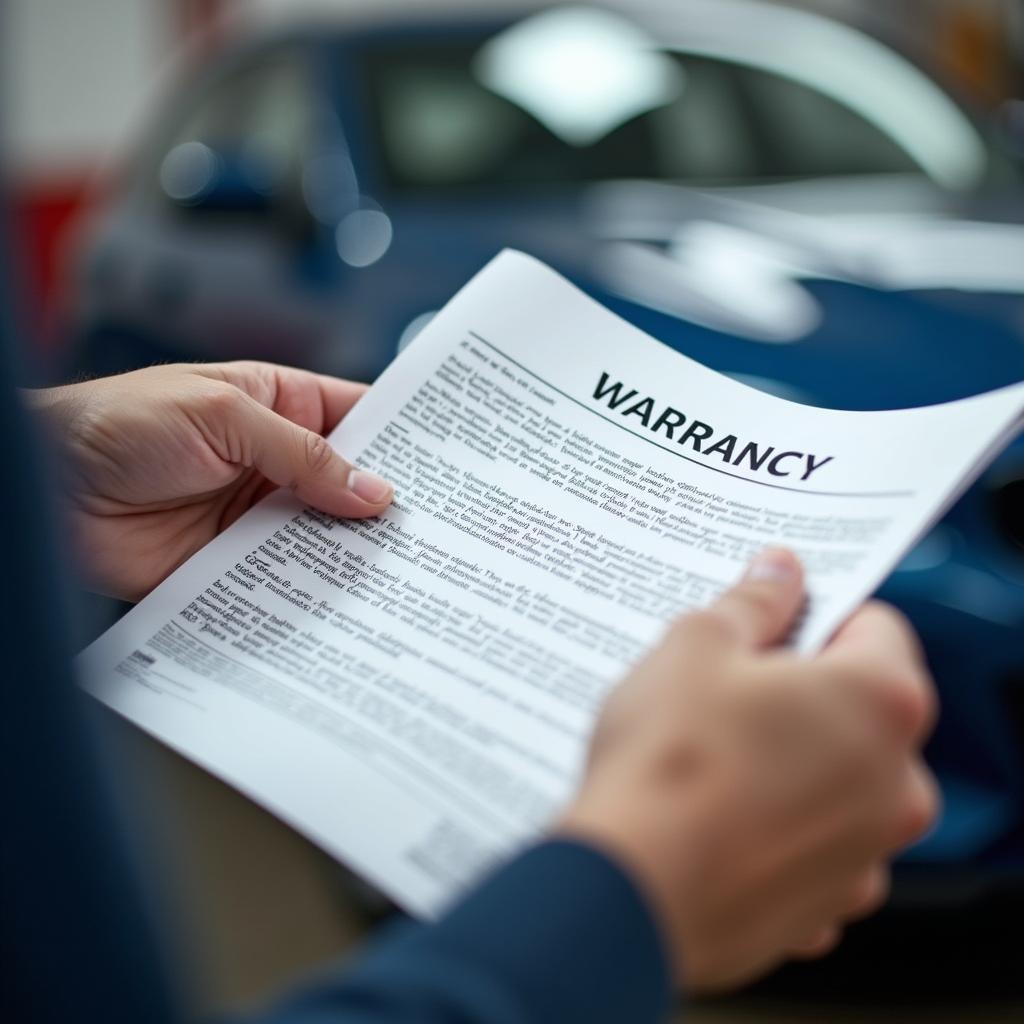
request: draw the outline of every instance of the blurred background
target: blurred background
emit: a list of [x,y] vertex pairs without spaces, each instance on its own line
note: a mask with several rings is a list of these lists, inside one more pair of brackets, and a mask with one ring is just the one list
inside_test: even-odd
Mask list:
[[[266,358],[371,381],[466,279],[504,245],[529,250],[661,341],[749,384],[803,402],[845,408],[895,408],[950,400],[1024,379],[1024,2],[1020,0],[642,0],[563,5],[452,0],[7,0],[0,16],[0,167],[13,233],[12,259],[24,336],[43,382],[116,371],[169,359]],[[908,1001],[962,996],[970,1021],[987,1020],[977,1000],[1024,996],[1024,952],[1019,937],[1024,898],[1024,440],[1017,440],[921,543],[883,588],[921,630],[945,708],[929,754],[942,780],[946,809],[940,828],[905,858],[891,906],[823,964],[784,971],[754,994],[760,998]],[[308,846],[200,772],[136,739],[157,774],[166,775],[182,820],[167,841],[180,851],[204,1006],[234,1006],[355,940],[380,907]]]

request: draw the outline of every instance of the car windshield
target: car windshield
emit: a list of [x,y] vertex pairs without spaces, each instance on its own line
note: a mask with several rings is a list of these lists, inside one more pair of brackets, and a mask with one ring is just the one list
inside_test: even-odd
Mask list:
[[792,79],[734,61],[693,54],[659,52],[659,59],[670,64],[676,85],[652,96],[637,113],[623,105],[624,115],[594,130],[574,131],[515,94],[494,87],[480,71],[480,43],[416,43],[377,46],[364,52],[363,65],[386,183],[395,189],[568,184],[627,178],[644,178],[703,184],[752,184],[766,181],[837,175],[920,173],[922,169],[896,141],[858,113],[833,98]]

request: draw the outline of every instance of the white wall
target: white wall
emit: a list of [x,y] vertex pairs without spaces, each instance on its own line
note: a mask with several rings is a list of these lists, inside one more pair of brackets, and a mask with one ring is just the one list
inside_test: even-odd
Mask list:
[[0,20],[0,68],[5,161],[16,176],[57,175],[91,166],[121,144],[132,121],[145,107],[158,72],[172,48],[174,39],[173,4],[168,0],[6,0]]

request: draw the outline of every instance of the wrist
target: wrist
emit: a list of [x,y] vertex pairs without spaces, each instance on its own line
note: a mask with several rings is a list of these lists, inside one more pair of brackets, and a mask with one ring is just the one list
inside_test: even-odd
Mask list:
[[65,442],[82,404],[81,385],[65,385],[51,388],[19,389],[19,395],[25,408],[61,443]]

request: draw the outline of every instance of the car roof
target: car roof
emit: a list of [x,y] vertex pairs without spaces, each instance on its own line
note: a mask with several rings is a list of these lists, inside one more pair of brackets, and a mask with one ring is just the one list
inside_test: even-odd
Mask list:
[[829,97],[852,110],[894,139],[935,182],[948,189],[967,189],[982,182],[988,170],[993,148],[969,111],[920,66],[885,42],[838,20],[800,8],[755,0],[604,0],[584,6],[556,8],[530,0],[492,4],[474,0],[440,0],[425,11],[423,4],[400,0],[353,8],[306,0],[282,10],[276,5],[267,8],[264,18],[255,18],[252,41],[276,38],[342,43],[352,47],[414,38],[424,43],[443,35],[483,37],[532,14],[541,19],[600,17],[625,17],[666,49],[758,69],[799,83]]

